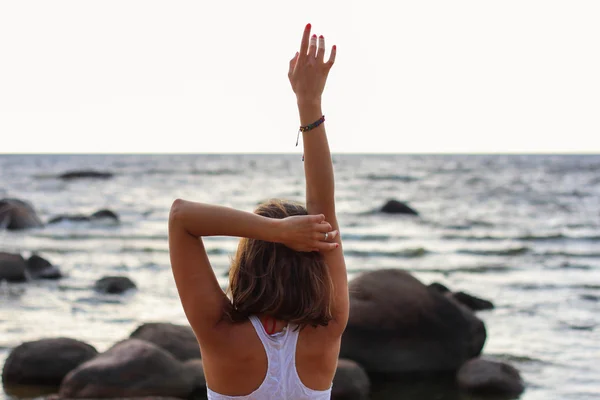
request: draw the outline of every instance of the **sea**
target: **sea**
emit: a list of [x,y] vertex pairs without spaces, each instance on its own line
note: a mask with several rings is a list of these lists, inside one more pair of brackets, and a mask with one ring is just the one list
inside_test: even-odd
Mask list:
[[[477,313],[486,324],[488,336],[483,355],[504,361],[519,369],[527,387],[520,400],[600,399],[600,155],[388,155],[334,154],[337,208],[350,279],[366,271],[387,268],[405,269],[426,284],[434,282],[493,301],[496,309]],[[251,211],[261,202],[273,197],[304,201],[303,165],[300,154],[114,155],[0,155],[0,198],[12,197],[30,201],[44,222],[59,214],[89,214],[104,207],[118,213],[121,223],[93,222],[65,222],[25,231],[0,231],[0,251],[39,254],[59,267],[66,277],[57,281],[35,281],[22,284],[0,283],[0,366],[12,348],[25,341],[49,337],[67,336],[88,342],[101,351],[129,335],[139,324],[153,320],[186,324],[170,270],[167,239],[167,217],[174,198],[218,204]],[[436,383],[415,385],[409,381],[374,385],[371,399],[448,400],[473,398],[432,388]],[[226,287],[228,267],[238,240],[215,236],[204,241],[221,286]],[[139,287],[122,295],[104,295],[93,290],[95,280],[108,275],[129,276]],[[62,172],[90,169],[115,173],[112,179],[65,181],[57,178]],[[388,199],[402,200],[418,211],[419,217],[382,214],[379,210]],[[11,398],[0,389],[0,400]]]

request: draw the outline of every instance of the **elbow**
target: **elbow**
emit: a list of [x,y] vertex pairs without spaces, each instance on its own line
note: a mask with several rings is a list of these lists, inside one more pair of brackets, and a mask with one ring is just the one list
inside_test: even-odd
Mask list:
[[169,223],[171,224],[181,219],[181,215],[185,204],[184,200],[178,198],[178,199],[174,200],[174,201],[171,207],[169,217]]

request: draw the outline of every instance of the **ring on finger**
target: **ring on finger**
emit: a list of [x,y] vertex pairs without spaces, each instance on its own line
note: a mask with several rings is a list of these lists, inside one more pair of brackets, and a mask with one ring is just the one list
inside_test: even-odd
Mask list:
[[325,232],[324,242],[325,241],[327,241],[328,237],[329,236],[327,232]]

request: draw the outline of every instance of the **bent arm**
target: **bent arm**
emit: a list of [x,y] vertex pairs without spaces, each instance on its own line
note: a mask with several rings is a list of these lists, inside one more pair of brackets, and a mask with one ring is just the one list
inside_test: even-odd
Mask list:
[[276,241],[279,230],[275,228],[277,221],[250,213],[220,206],[177,200],[173,203],[169,219],[169,247],[172,270],[182,305],[188,321],[199,338],[204,337],[222,320],[226,307],[230,306],[230,302],[219,285],[206,253],[201,237],[218,235],[246,237],[269,241]]

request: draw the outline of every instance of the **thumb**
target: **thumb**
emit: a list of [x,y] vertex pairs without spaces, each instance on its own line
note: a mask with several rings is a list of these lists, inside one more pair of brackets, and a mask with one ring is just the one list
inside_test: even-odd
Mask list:
[[325,220],[325,216],[323,214],[320,214],[312,216],[312,221],[316,223],[320,223],[324,221]]
[[293,72],[298,59],[299,54],[297,51],[295,55],[290,61],[289,64],[289,68],[288,75],[291,75]]

